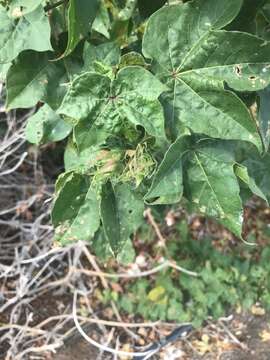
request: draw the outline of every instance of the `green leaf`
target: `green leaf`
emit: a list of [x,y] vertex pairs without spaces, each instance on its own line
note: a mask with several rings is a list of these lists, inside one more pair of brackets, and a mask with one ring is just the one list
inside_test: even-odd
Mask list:
[[136,126],[139,125],[143,126],[149,134],[161,138],[165,138],[164,128],[163,111],[161,105],[157,99],[165,87],[148,71],[137,66],[122,68],[113,81],[108,77],[92,72],[87,72],[78,77],[73,81],[69,90],[65,97],[58,113],[78,120],[78,124],[75,127],[74,132],[75,140],[79,149],[82,150],[87,147],[98,144],[106,139],[110,135],[117,131],[121,125],[126,119]]
[[86,171],[95,164],[98,152],[100,152],[100,148],[98,147],[94,147],[86,148],[84,151],[80,152],[77,149],[71,138],[70,138],[65,149],[64,157],[65,171],[74,170]]
[[145,199],[147,203],[156,204],[167,204],[176,203],[180,201],[182,197],[183,193],[183,185],[182,162],[182,157],[185,152],[189,150],[190,145],[189,136],[182,136],[177,139],[176,142],[171,145],[165,155],[155,174],[150,188],[144,199]]
[[256,125],[242,101],[232,92],[224,89],[224,83],[237,91],[254,91],[264,88],[270,82],[269,69],[270,44],[261,39],[245,33],[220,31],[218,30],[234,19],[240,9],[242,1],[205,0],[189,2],[185,4],[166,7],[162,8],[150,17],[143,39],[143,52],[145,56],[152,59],[154,71],[170,89],[163,97],[163,102],[165,107],[167,126],[174,137],[180,134],[183,127],[187,127],[196,133],[202,133],[215,138],[245,140],[253,143],[261,150],[261,142]]
[[228,25],[227,29],[235,31],[242,31],[249,32],[253,33],[256,27],[255,19],[259,10],[261,9],[264,4],[267,0],[244,0],[243,5],[240,12],[237,17],[232,23]]
[[134,249],[132,240],[128,238],[124,245],[120,251],[117,256],[117,259],[118,263],[126,265],[134,263],[136,257],[136,253]]
[[192,202],[194,207],[202,213],[215,218],[236,235],[241,238],[243,214],[241,199],[239,194],[240,190],[238,182],[234,172],[234,166],[235,162],[232,151],[228,149],[228,145],[217,141],[200,141],[194,149],[190,150],[185,160],[185,171],[186,175],[184,184],[185,188],[185,196]]
[[58,115],[46,104],[28,119],[25,131],[25,135],[27,140],[32,143],[37,144],[43,144],[49,142],[59,141],[67,137],[71,130],[71,126],[68,124]]
[[223,0],[197,0],[181,5],[175,5],[162,8],[151,16],[147,26],[143,41],[143,51],[146,57],[154,59],[166,69],[178,68],[180,64],[186,60],[186,57],[191,55],[190,50],[194,51],[200,44],[201,38],[206,38],[211,30],[220,29],[232,21],[237,15],[240,10],[242,4],[242,0],[228,0],[225,4]]
[[266,88],[258,92],[259,98],[259,106],[258,119],[260,132],[263,140],[265,151],[267,151],[269,147],[270,139],[270,85]]
[[80,208],[84,201],[89,185],[86,178],[82,175],[77,173],[69,172],[61,175],[58,179],[56,185],[56,196],[53,207],[52,212],[52,222],[55,227],[63,224],[68,222],[76,216]]
[[264,16],[268,22],[269,24],[270,22],[270,5],[269,1],[266,0],[265,2],[264,0],[265,4],[262,9],[262,12]]
[[4,7],[0,5],[0,21],[2,30],[0,34],[0,63],[7,63],[16,58],[18,54],[24,50],[31,49],[37,51],[43,51],[52,50],[50,39],[50,27],[48,18],[45,13],[42,6],[39,6],[33,11],[24,15],[20,14],[20,18],[14,17],[10,17]]
[[33,11],[43,3],[45,3],[45,1],[43,0],[12,0],[10,4],[9,5],[9,12],[10,16],[15,18],[20,14],[24,15]]
[[100,225],[100,221],[99,210],[100,201],[94,189],[90,187],[89,188],[85,197],[81,203],[79,208],[77,214],[56,228],[56,238],[63,245],[81,240],[88,241],[92,238],[98,229]]
[[100,211],[104,232],[106,238],[111,248],[116,255],[119,252],[120,246],[119,244],[121,240],[120,241],[121,236],[120,231],[120,217],[117,202],[116,196],[113,188],[111,182],[107,182],[103,187],[102,193],[102,197],[100,207]]
[[109,13],[104,3],[102,2],[101,2],[95,19],[92,25],[92,29],[97,32],[103,35],[104,36],[108,39],[110,38],[110,32],[109,34],[110,26],[110,20]]
[[120,50],[119,46],[115,43],[111,42],[106,43],[95,46],[87,42],[86,42],[84,46],[83,54],[84,66],[84,71],[96,71],[95,62],[99,62],[109,66],[115,66],[119,63],[120,59]]
[[41,53],[32,51],[26,51],[19,55],[19,56],[9,70],[7,77],[7,98],[6,105],[8,109],[21,108],[26,108],[34,106],[37,102],[41,100],[48,103],[54,110],[63,96],[66,89],[60,84],[66,80],[65,69],[61,63],[50,62],[51,54],[46,52]]
[[[112,251],[107,239],[104,233],[102,225],[99,230],[96,233],[92,241],[91,242],[91,247],[93,250],[96,256],[101,260],[106,262],[113,257],[112,256]],[[133,263],[136,255],[135,250],[134,250],[132,241],[129,238],[120,250],[118,254],[117,255],[115,254],[117,262],[121,264],[126,265]]]
[[162,286],[158,286],[154,288],[147,294],[147,299],[148,299],[153,302],[159,304],[166,304],[168,299],[166,296],[166,289]]
[[69,0],[68,19],[68,41],[67,46],[64,53],[62,57],[69,55],[75,48],[80,41],[90,32],[92,24],[94,20],[98,10],[99,0]]
[[90,240],[98,229],[100,224],[99,209],[100,200],[96,189],[90,186],[87,178],[80,174],[72,172],[68,172],[61,175],[58,179],[56,185],[56,196],[52,212],[52,220],[53,224],[56,228],[56,239],[64,244],[80,240]]
[[253,194],[256,195],[267,202],[268,202],[267,199],[261,190],[256,184],[255,180],[249,175],[248,170],[245,166],[238,164],[236,164],[235,169],[235,173],[248,187]]
[[270,185],[269,181],[270,175],[270,154],[268,153],[262,158],[260,157],[255,154],[252,155],[254,156],[250,156],[248,160],[247,160],[243,163],[248,169],[249,174],[250,174],[263,193],[267,198],[269,203],[270,201]]
[[126,243],[131,235],[141,223],[143,216],[143,212],[144,208],[142,199],[134,192],[130,190],[129,186],[125,184],[113,187],[111,183],[107,182],[103,187],[100,210],[104,233],[107,240],[115,256],[119,253]]

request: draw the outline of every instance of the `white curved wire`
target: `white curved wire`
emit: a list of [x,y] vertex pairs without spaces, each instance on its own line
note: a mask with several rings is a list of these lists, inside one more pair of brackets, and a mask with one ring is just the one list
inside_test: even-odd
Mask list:
[[137,357],[148,356],[153,354],[157,351],[155,350],[157,349],[144,352],[128,352],[114,349],[109,347],[105,345],[103,345],[97,342],[86,334],[82,328],[78,320],[76,307],[78,292],[76,289],[74,293],[73,303],[73,307],[72,309],[73,319],[77,329],[84,339],[92,345],[105,352],[105,351],[110,353],[114,355],[124,356]]

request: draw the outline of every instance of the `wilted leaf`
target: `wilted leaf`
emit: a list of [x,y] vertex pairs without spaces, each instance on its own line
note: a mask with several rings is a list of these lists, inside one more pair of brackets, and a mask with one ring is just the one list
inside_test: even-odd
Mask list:
[[132,66],[136,65],[141,66],[146,66],[146,63],[144,57],[139,53],[133,51],[128,53],[127,53],[122,56],[120,62],[119,66],[120,68],[128,66]]
[[211,343],[210,344],[210,339],[208,335],[204,334],[203,333],[201,340],[196,340],[192,342],[193,345],[200,354],[203,355],[209,352],[211,352],[213,347]]
[[251,313],[256,316],[264,316],[266,312],[264,308],[263,310],[263,308],[259,306],[253,305],[251,308]]
[[260,333],[260,337],[263,342],[270,342],[270,331],[268,330],[264,330]]

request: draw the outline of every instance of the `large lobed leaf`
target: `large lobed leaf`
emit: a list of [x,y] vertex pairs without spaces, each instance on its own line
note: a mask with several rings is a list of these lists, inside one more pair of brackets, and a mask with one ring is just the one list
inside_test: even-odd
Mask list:
[[165,107],[167,124],[173,136],[179,135],[184,127],[189,127],[194,133],[202,133],[215,138],[244,140],[252,142],[261,150],[262,146],[256,125],[245,106],[241,101],[232,91],[224,89],[224,83],[237,91],[254,91],[262,89],[270,82],[270,44],[252,35],[239,32],[230,32],[219,30],[233,20],[240,10],[242,1],[205,0],[205,1],[196,0],[182,5],[164,7],[150,17],[143,40],[143,52],[145,56],[152,59],[155,72],[170,89],[164,97],[163,102]]
[[103,141],[120,125],[122,121],[128,120],[135,126],[139,125],[144,127],[149,134],[159,138],[165,138],[164,127],[163,112],[162,107],[158,100],[159,96],[165,88],[149,71],[137,66],[130,66],[122,69],[117,74],[115,79],[93,72],[87,72],[82,74],[73,81],[63,101],[58,113],[75,119],[78,121],[74,131],[75,140],[79,149],[82,150],[87,147],[94,145]]
[[200,212],[216,219],[238,236],[241,237],[243,215],[242,202],[240,196],[240,188],[234,170],[235,162],[233,150],[227,143],[219,141],[203,139],[194,142],[193,136],[180,136],[170,147],[166,153],[153,179],[151,187],[145,198],[148,201],[153,199],[153,204],[157,204],[162,203],[167,204],[181,201],[182,194],[190,201],[193,208]]

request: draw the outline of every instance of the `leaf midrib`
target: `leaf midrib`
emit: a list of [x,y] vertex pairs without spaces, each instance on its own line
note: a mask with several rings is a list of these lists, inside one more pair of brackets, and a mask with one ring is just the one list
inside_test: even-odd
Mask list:
[[207,101],[202,97],[189,85],[183,80],[180,78],[176,78],[175,83],[177,79],[178,81],[183,83],[198,97],[205,103],[214,108],[220,113],[227,117],[229,117],[233,122],[238,124],[241,128],[250,133],[251,133],[250,131],[243,126],[233,118],[227,114],[222,111],[221,109],[216,107]]
[[268,66],[269,64],[270,63],[260,62],[252,63],[254,62],[245,63],[247,62],[241,63],[241,62],[239,63],[229,64],[223,65],[219,65],[207,67],[203,67],[195,69],[186,70],[182,72],[178,72],[178,74],[179,76],[194,72],[195,73],[199,71],[200,71],[223,68],[228,68],[233,67],[238,65],[245,66],[260,65],[264,66]]

